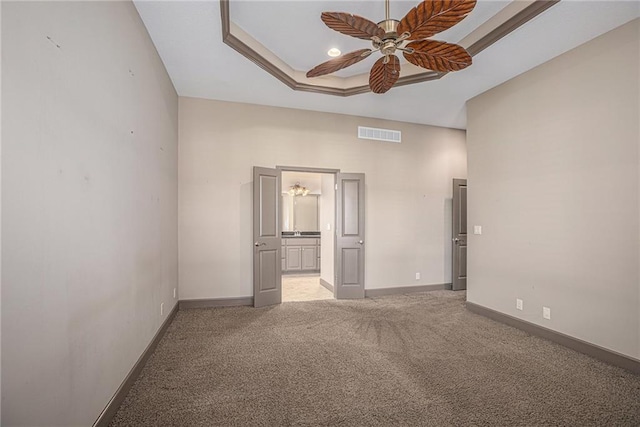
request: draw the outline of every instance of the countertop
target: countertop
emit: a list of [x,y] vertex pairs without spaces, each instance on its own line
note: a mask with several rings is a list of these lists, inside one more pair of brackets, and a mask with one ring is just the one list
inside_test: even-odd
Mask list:
[[294,235],[295,232],[282,232],[282,238],[320,238],[320,232],[300,232],[300,235]]

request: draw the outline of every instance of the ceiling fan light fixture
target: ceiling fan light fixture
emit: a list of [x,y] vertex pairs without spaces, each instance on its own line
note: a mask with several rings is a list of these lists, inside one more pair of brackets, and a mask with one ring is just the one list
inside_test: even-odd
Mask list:
[[397,82],[400,72],[400,63],[395,51],[401,51],[406,60],[414,65],[440,73],[445,73],[460,70],[472,65],[472,58],[463,47],[456,44],[429,39],[434,35],[450,28],[465,18],[474,8],[478,0],[423,0],[400,20],[390,18],[390,0],[385,0],[385,20],[375,23],[363,17],[342,12],[322,12],[321,19],[328,27],[340,33],[360,39],[371,41],[373,49],[360,49],[329,60],[309,70],[305,75],[310,78],[330,74],[359,62],[375,52],[379,52],[383,57],[376,62],[370,71],[369,84],[371,91],[379,94],[387,92]]
[[332,48],[328,50],[327,55],[331,57],[337,57],[341,55],[341,51],[337,48]]

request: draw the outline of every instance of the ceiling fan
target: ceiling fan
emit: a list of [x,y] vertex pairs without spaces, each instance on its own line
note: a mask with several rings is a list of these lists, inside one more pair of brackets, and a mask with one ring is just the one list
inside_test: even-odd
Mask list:
[[389,18],[389,0],[385,0],[385,19],[377,24],[363,17],[341,12],[322,12],[321,19],[328,27],[343,34],[366,40],[371,40],[374,49],[362,49],[351,52],[325,62],[307,72],[307,77],[316,77],[333,73],[356,63],[366,58],[374,52],[378,51],[383,55],[373,66],[370,73],[369,85],[373,93],[385,93],[396,83],[400,74],[400,62],[395,54],[396,50],[402,51],[406,60],[414,65],[438,72],[458,71],[471,65],[473,59],[464,48],[456,44],[427,39],[453,26],[465,18],[475,8],[476,0],[425,0],[412,9],[400,21]]

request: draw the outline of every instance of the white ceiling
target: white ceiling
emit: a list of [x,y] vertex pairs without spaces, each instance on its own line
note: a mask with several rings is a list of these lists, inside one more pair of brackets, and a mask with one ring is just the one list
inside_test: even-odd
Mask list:
[[[640,16],[640,1],[588,1],[564,0],[477,55],[472,66],[438,80],[394,88],[382,95],[369,93],[345,97],[294,91],[222,42],[219,2],[215,1],[138,1],[134,2],[163,61],[179,95],[186,96],[355,115],[464,129],[466,125],[465,101],[604,33]],[[328,59],[324,53],[335,43],[344,51],[368,47],[367,42],[341,35],[327,28],[320,20],[320,11],[343,11],[360,14],[376,22],[383,18],[384,2],[364,0],[347,2],[298,0],[294,1],[256,0],[230,0],[230,19],[291,65],[304,70]],[[455,27],[434,37],[455,43],[506,5],[505,1],[480,0],[472,14]],[[416,2],[391,0],[391,16],[398,19]],[[361,72],[373,64],[365,60]]]

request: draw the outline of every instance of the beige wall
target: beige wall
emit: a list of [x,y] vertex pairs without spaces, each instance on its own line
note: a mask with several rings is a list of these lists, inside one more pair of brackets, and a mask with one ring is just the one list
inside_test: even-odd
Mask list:
[[[173,288],[177,286],[177,95],[133,5],[129,2],[2,2],[2,266],[2,425],[85,426],[93,424],[175,304]],[[165,316],[160,316],[160,303],[165,305]]]
[[[469,237],[468,277],[468,300],[490,308],[633,357],[640,357],[639,185],[639,79],[639,24],[636,20],[567,53],[471,100],[468,104],[469,226],[483,225],[483,235]],[[542,305],[551,307],[551,320],[542,319]],[[524,299],[524,311],[515,310],[515,298]]]
[[[2,210],[1,206],[2,202],[1,193],[2,183],[2,153],[1,155],[2,147],[2,133],[0,130],[0,242],[1,242],[2,226]],[[2,316],[1,313],[2,304],[1,300],[2,290],[2,253],[1,244],[0,245],[0,344],[2,333],[1,320]],[[0,2],[0,58],[2,58],[2,6]],[[0,425],[2,425],[2,386],[1,388],[2,380],[2,373],[0,368]],[[0,65],[0,97],[1,99],[2,87],[2,70]],[[2,366],[1,350],[0,348],[0,366]],[[0,103],[0,119],[2,116],[1,101]]]
[[[366,225],[367,241],[365,281],[367,289],[450,282],[450,202],[453,178],[466,176],[466,154],[464,131],[349,116],[180,97],[179,214],[181,299],[252,296],[252,167],[299,166],[340,169],[344,172],[362,172],[366,174]],[[357,125],[397,129],[403,132],[401,145],[356,139]],[[422,273],[422,280],[414,280],[417,271]]]

